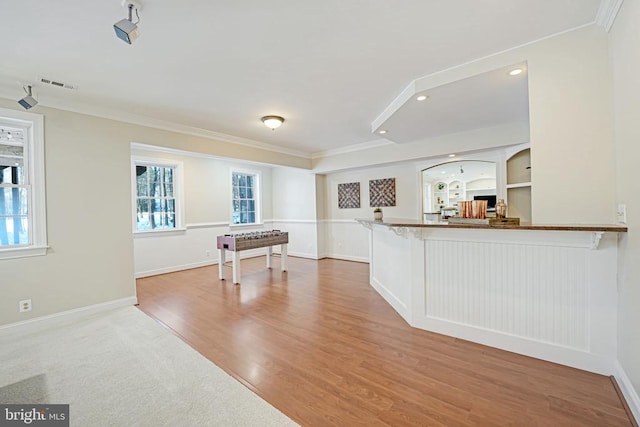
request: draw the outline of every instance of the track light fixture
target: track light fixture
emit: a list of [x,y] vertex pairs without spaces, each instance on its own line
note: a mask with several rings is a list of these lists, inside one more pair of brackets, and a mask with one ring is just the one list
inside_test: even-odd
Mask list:
[[[128,8],[128,18],[122,19],[113,25],[117,37],[129,44],[131,44],[139,37],[140,33],[139,29],[137,25],[140,21],[138,13],[142,8],[142,4],[136,0],[125,0],[121,3]],[[134,8],[136,13],[137,20],[134,24],[132,17]]]
[[265,125],[266,126],[271,129],[274,130],[282,125],[285,119],[281,116],[269,115],[270,116],[265,116],[261,118],[261,120]]
[[27,95],[18,101],[18,102],[21,106],[27,110],[33,107],[38,104],[38,102],[32,95],[32,86],[30,85],[25,86],[27,87],[22,86],[25,91]]

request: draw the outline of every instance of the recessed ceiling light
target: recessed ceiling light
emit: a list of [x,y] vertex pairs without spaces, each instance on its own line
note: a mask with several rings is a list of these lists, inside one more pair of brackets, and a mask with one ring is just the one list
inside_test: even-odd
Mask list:
[[382,134],[386,134],[387,132],[387,130],[381,130],[377,133]]
[[451,158],[455,157],[457,155],[453,154],[449,154],[448,157]]
[[445,174],[446,174],[446,171],[443,171],[440,173]]
[[419,95],[421,96],[417,96],[416,99],[418,101],[423,101],[429,98],[427,97],[429,96],[423,95]]
[[523,71],[523,69],[521,68],[517,68],[512,70],[509,72],[509,75],[514,76],[521,74]]

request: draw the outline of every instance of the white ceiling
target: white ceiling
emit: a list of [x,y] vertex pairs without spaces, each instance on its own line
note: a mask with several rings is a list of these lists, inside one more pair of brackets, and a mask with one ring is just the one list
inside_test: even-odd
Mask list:
[[[528,85],[526,63],[519,63],[427,90],[414,93],[391,114],[389,118],[381,123],[374,131],[385,130],[384,138],[397,143],[409,143],[452,133],[492,127],[508,124],[515,124],[529,128]],[[522,71],[519,75],[511,76],[509,72],[518,69]],[[427,100],[417,101],[418,95],[427,96]]]
[[458,161],[452,160],[452,161],[423,170],[422,176],[425,182],[430,183],[438,182],[442,181],[448,183],[452,181],[457,180],[464,182],[468,182],[480,179],[496,179],[496,164],[493,162],[468,160]]
[[[147,0],[140,14],[140,38],[130,46],[116,38],[111,25],[127,15],[119,0],[21,0],[2,3],[0,95],[17,99],[23,95],[19,82],[37,82],[41,76],[78,86],[76,91],[36,83],[35,92],[41,104],[113,117],[117,115],[158,120],[268,144],[307,155],[380,140],[380,135],[372,132],[372,123],[413,80],[462,63],[595,21],[601,0],[406,0],[398,3],[386,0],[260,1],[255,0],[231,1],[193,0],[186,2],[163,0]],[[426,133],[439,134],[457,131],[461,125],[448,114],[432,114],[435,120],[424,122],[399,115],[396,121],[401,124],[395,142],[408,142]],[[483,126],[487,119],[465,109],[475,90],[482,94],[482,78],[464,87],[465,98],[454,86],[440,91],[457,109],[469,129]],[[260,124],[259,117],[271,114],[283,115],[287,122],[274,132]]]

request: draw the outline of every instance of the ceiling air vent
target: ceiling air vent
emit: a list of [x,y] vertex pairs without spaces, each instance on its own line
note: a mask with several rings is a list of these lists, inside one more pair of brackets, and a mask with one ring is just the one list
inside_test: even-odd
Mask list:
[[41,83],[58,87],[63,88],[74,90],[77,90],[77,85],[69,84],[70,83],[65,83],[55,80],[49,79],[44,77],[40,77],[39,79]]

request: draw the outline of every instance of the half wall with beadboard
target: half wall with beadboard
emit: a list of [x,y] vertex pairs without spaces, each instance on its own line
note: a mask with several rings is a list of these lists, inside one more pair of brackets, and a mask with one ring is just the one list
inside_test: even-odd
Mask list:
[[369,224],[371,263],[371,284],[395,309],[412,326],[607,375],[615,373],[616,349],[617,301],[616,275],[618,251],[617,244],[618,234],[581,231],[568,231],[402,228]]

